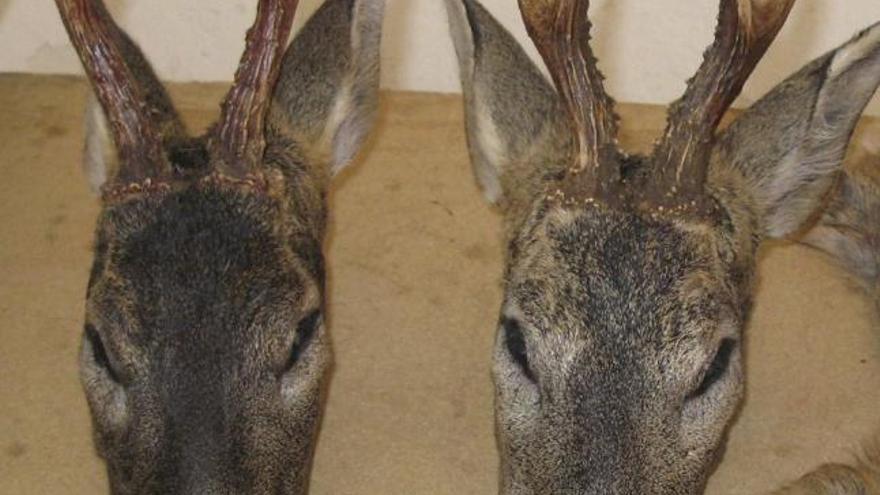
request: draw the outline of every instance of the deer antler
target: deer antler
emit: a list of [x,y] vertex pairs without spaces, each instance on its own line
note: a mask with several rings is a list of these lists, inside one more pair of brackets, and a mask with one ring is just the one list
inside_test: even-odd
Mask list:
[[211,152],[236,175],[244,176],[261,160],[265,146],[264,125],[271,98],[271,93],[279,74],[282,55],[288,38],[298,0],[260,0],[255,23],[247,34],[245,50],[235,77],[235,82],[222,104],[222,113],[211,143]]
[[704,55],[704,60],[695,77],[691,80],[683,97],[673,105],[669,112],[666,130],[653,155],[658,175],[653,184],[654,190],[653,199],[661,204],[681,203],[701,197],[706,176],[715,132],[723,115],[741,91],[744,84],[782,27],[793,5],[795,0],[721,0],[719,19],[714,42]]
[[519,0],[520,9],[527,29],[546,64],[571,118],[576,138],[576,156],[569,173],[575,175],[584,172],[587,180],[595,189],[604,190],[619,177],[618,165],[615,160],[602,160],[603,149],[610,145],[616,148],[617,118],[613,109],[613,100],[604,92],[603,79],[589,44],[591,25],[588,18],[589,0]]
[[161,135],[148,110],[142,89],[132,74],[120,50],[121,32],[110,16],[101,0],[55,0],[61,17],[107,117],[120,159],[118,181],[138,182],[167,174],[171,170],[162,146]]

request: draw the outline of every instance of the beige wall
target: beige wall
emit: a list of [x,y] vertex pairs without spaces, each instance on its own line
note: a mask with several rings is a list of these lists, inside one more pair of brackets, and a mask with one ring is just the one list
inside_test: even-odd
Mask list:
[[[713,0],[595,0],[592,10],[596,28],[596,49],[616,99],[643,102],[666,102],[678,96],[700,60],[703,49],[711,40],[717,3]],[[171,80],[229,80],[242,47],[244,31],[252,19],[254,0],[107,0],[113,10],[150,55],[162,77]],[[389,0],[384,51],[383,85],[388,88],[425,91],[458,92],[456,69],[441,0]],[[858,30],[880,20],[880,0],[799,0],[787,26],[747,87],[739,104],[748,104],[803,63],[849,38]],[[0,71],[70,73],[79,71],[78,63],[69,46],[51,0],[0,0]],[[513,0],[484,0],[488,8],[522,40],[527,40]],[[300,0],[299,24],[315,9],[321,0]],[[880,98],[875,98],[869,112],[880,116]]]

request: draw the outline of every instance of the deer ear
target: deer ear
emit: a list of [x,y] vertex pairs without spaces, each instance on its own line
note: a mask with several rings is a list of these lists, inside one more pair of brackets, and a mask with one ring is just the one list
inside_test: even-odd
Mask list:
[[861,114],[880,83],[880,23],[860,33],[847,43],[809,64],[774,89],[740,116],[720,137],[718,147],[722,160],[739,169],[744,174],[761,209],[765,234],[771,237],[782,237],[797,231],[810,218],[822,201],[842,167],[848,144]]
[[841,181],[834,189],[826,207],[815,224],[798,241],[823,250],[834,258],[860,280],[873,297],[880,309],[880,175],[876,175],[879,170],[880,157],[870,157],[862,167],[849,167]]
[[87,98],[84,122],[85,132],[85,140],[83,160],[83,169],[92,192],[98,196],[108,177],[114,175],[118,165],[116,153],[108,129],[106,117],[95,95],[90,91]]
[[[476,0],[445,0],[451,35],[459,62],[461,83],[465,102],[465,118],[470,155],[475,176],[487,199],[494,204],[506,196],[524,190],[535,189],[541,185],[533,170],[516,170],[516,165],[528,162],[530,157],[548,157],[565,156],[570,148],[571,133],[560,101],[555,91],[514,38]],[[520,182],[516,190],[506,191],[504,185],[508,180]],[[541,163],[548,167],[542,171],[552,175],[555,163]],[[560,160],[559,170],[565,167]]]
[[378,106],[380,47],[385,0],[327,0],[308,21],[287,49],[274,95],[275,111],[280,112],[296,142],[305,147],[308,152],[329,159],[332,174],[342,169],[354,158],[373,124]]

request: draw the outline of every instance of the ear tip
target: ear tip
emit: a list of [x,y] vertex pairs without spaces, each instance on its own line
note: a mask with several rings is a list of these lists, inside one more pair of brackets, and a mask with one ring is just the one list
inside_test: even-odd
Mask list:
[[843,73],[860,62],[872,57],[878,59],[873,62],[873,66],[877,67],[877,72],[880,73],[880,21],[860,32],[848,42],[833,52],[831,63],[828,70],[829,77],[835,77]]
[[476,55],[476,47],[479,37],[478,27],[479,22],[472,16],[473,3],[468,0],[444,0],[445,7],[449,29],[459,64],[460,76],[463,81],[472,78],[472,69],[471,65]]

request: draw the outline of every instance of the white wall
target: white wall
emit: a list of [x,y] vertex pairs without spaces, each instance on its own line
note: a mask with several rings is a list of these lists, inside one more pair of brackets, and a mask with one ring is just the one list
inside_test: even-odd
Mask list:
[[[595,25],[595,47],[610,90],[618,100],[664,103],[676,98],[701,60],[702,51],[711,40],[717,7],[716,0],[593,0],[592,15]],[[252,20],[255,0],[107,0],[112,10],[152,58],[162,78],[183,81],[196,80],[213,81],[230,79],[242,49],[244,32]],[[448,34],[442,0],[388,0],[384,53],[383,84],[386,88],[426,91],[458,92],[457,70]],[[799,0],[786,27],[747,87],[739,105],[747,104],[806,62],[849,38],[857,31],[880,19],[880,0]],[[79,64],[67,41],[52,0],[0,0],[0,71],[52,73],[78,73]],[[521,24],[515,0],[484,0],[485,5],[534,52]],[[321,0],[300,0],[298,25],[315,10]],[[876,98],[868,112],[880,116],[880,98]]]

